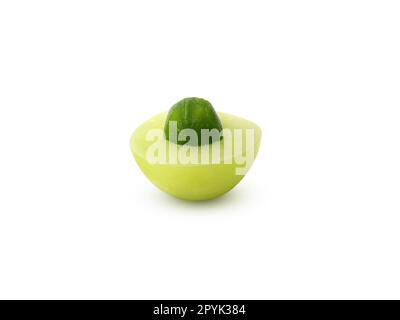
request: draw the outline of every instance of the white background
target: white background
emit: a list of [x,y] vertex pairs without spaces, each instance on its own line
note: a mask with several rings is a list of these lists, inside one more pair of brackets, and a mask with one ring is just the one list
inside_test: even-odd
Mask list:
[[[400,298],[400,5],[398,1],[151,1],[1,1],[0,10],[0,298],[34,298],[189,299],[196,298],[303,299]],[[256,121],[263,128],[263,141],[258,159],[245,180],[231,193],[215,201],[206,203],[188,203],[173,199],[154,188],[141,173],[129,150],[129,138],[135,128],[150,117],[167,109],[178,100],[188,96],[199,96],[210,100],[216,109]]]

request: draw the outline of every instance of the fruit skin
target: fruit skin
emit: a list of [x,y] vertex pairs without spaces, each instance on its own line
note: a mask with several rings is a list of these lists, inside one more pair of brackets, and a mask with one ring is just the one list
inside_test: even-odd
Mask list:
[[[178,164],[151,164],[146,159],[146,150],[153,142],[145,139],[148,130],[157,128],[163,130],[165,121],[167,117],[167,113],[162,113],[150,119],[136,129],[132,136],[130,144],[133,155],[141,170],[152,183],[161,190],[177,198],[192,201],[199,201],[210,200],[219,197],[231,190],[242,180],[244,176],[236,175],[236,169],[238,165],[234,163],[230,164],[223,163],[219,164],[190,164],[186,165]],[[256,124],[241,118],[225,113],[218,113],[224,129],[254,129],[255,135],[255,157],[257,154],[261,140],[261,130]],[[189,147],[192,148],[203,148],[208,146],[202,146],[200,147]],[[220,141],[223,147],[224,140]],[[182,148],[185,146],[176,146]],[[241,153],[245,154],[247,150]]]
[[[208,130],[217,129],[220,133],[222,129],[221,121],[210,102],[201,98],[192,97],[183,99],[176,103],[170,110],[166,119],[164,127],[164,131],[166,139],[169,140],[170,134],[170,130],[169,121],[177,121],[177,133],[184,129],[192,129],[197,132],[197,137],[201,137],[201,130],[204,129],[210,129]],[[187,141],[178,141],[177,137],[173,137],[174,141],[171,141],[183,146]],[[201,139],[198,139],[198,145],[202,144]],[[210,143],[213,141],[205,141],[204,144]]]

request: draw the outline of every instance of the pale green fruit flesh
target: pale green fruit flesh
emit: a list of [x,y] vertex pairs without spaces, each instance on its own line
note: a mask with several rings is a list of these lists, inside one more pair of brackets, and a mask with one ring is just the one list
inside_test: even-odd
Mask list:
[[[167,113],[162,113],[150,119],[134,131],[130,142],[130,146],[135,159],[141,169],[148,179],[156,186],[163,191],[175,197],[186,200],[196,201],[209,200],[220,196],[231,190],[243,179],[243,175],[237,175],[236,169],[245,165],[239,165],[233,161],[230,163],[224,159],[223,154],[225,139],[220,142],[216,143],[221,150],[222,163],[214,164],[211,163],[207,164],[183,164],[179,163],[173,164],[152,164],[146,158],[146,153],[148,149],[154,142],[146,139],[149,130],[156,129],[164,130]],[[233,158],[240,156],[244,157],[250,148],[254,147],[254,160],[257,155],[261,140],[261,130],[256,124],[241,118],[225,113],[218,113],[223,128],[232,130],[237,129],[254,129],[254,146],[246,145],[246,139],[244,135],[241,150],[234,149]],[[174,144],[165,140],[168,152],[171,147],[177,148],[178,152],[183,148],[192,148],[200,154],[203,148],[210,148],[212,145],[196,146],[183,146]],[[247,163],[249,169],[252,163]]]

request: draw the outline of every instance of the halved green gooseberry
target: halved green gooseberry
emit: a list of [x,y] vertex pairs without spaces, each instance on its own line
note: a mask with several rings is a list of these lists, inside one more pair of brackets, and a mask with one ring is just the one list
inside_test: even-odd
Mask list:
[[[152,130],[157,129],[165,134],[165,126],[171,117],[171,112],[160,114],[150,119],[137,128],[131,137],[130,146],[135,159],[145,176],[159,189],[177,198],[194,201],[209,200],[220,196],[231,190],[243,179],[244,175],[238,175],[238,165],[233,159],[240,158],[245,158],[248,154],[253,153],[246,165],[247,170],[250,168],[258,152],[262,136],[261,129],[254,123],[227,113],[216,113],[212,121],[206,120],[194,112],[200,119],[185,122],[179,117],[175,118],[183,123],[191,123],[187,126],[201,129],[203,125],[195,126],[199,123],[204,123],[205,127],[212,123],[216,124],[217,118],[221,128],[233,131],[239,129],[243,131],[252,130],[254,137],[254,141],[251,146],[244,138],[241,144],[241,148],[234,148],[232,154],[228,157],[221,151],[221,161],[217,163],[169,163],[154,163],[148,160],[147,153],[155,141],[148,139],[148,133]],[[173,147],[179,152],[192,152],[200,154],[207,149],[216,148],[223,150],[228,142],[225,138],[211,145],[203,144],[198,146],[182,145],[169,141],[163,135],[167,154]],[[183,118],[191,119],[185,113]]]

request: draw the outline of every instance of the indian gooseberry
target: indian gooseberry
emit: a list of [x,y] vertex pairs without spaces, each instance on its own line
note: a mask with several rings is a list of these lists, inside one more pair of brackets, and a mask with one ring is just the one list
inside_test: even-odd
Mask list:
[[[221,196],[235,187],[243,178],[253,163],[257,155],[261,141],[261,129],[254,123],[236,116],[225,113],[217,113],[209,102],[200,98],[186,98],[174,105],[169,111],[157,115],[145,122],[134,131],[130,143],[131,150],[138,165],[147,178],[157,187],[168,194],[180,199],[194,201],[209,200]],[[219,134],[217,136],[202,134],[213,131]]]

